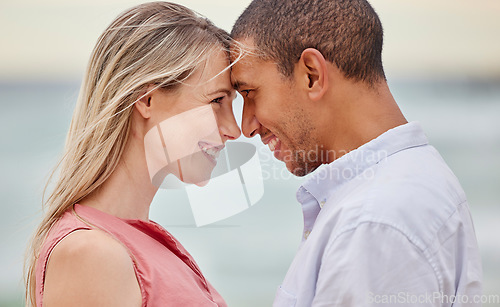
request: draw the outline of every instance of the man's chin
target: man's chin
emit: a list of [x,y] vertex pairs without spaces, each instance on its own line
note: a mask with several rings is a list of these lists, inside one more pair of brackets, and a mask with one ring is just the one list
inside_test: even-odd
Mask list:
[[319,167],[319,165],[297,164],[292,163],[288,162],[286,165],[287,170],[295,176],[299,177],[303,177],[311,173]]
[[307,165],[299,165],[290,163],[286,163],[287,170],[295,176],[300,177],[302,177],[308,174],[314,170],[312,170],[307,168]]
[[300,155],[300,151],[296,152],[296,151],[293,152],[287,149],[283,152],[275,152],[275,157],[279,160],[285,163],[287,170],[294,175],[298,177],[302,177],[312,172],[322,164],[317,161],[306,162],[306,158]]

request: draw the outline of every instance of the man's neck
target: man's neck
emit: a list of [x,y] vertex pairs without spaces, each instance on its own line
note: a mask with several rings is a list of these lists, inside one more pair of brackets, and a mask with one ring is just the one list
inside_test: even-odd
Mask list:
[[373,87],[369,87],[359,82],[344,81],[342,85],[337,85],[334,91],[330,91],[327,105],[327,112],[323,113],[319,130],[325,147],[328,151],[332,153],[330,161],[324,161],[329,163],[347,153],[376,138],[385,132],[393,128],[408,123],[403,115],[392,95],[385,81]]

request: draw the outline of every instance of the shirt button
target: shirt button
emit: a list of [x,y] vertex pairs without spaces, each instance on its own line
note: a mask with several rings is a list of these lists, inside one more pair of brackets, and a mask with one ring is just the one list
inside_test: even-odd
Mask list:
[[304,239],[306,239],[306,241],[311,232],[310,230],[307,231],[305,231],[304,234]]
[[320,207],[323,208],[326,202],[325,201],[321,201],[320,203]]

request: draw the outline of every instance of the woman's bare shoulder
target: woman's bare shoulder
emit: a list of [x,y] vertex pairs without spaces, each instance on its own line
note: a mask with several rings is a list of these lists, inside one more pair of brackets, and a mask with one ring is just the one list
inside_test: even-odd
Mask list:
[[43,306],[141,306],[142,296],[135,273],[132,260],[124,246],[107,234],[100,230],[80,230],[72,233],[63,239],[53,250],[47,263],[44,287]]

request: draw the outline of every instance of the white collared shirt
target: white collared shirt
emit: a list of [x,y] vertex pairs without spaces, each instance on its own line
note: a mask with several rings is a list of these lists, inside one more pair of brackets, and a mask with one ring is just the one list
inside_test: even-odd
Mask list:
[[282,284],[278,289],[273,307],[343,306],[482,306],[474,301],[480,300],[482,271],[478,247],[466,197],[457,179],[436,150],[429,144],[419,124],[414,122],[392,129],[331,163],[320,168],[298,189],[297,198],[302,205],[304,216],[304,227],[303,240]]

